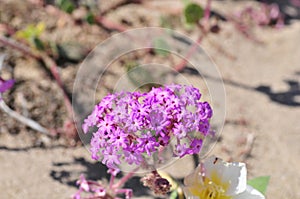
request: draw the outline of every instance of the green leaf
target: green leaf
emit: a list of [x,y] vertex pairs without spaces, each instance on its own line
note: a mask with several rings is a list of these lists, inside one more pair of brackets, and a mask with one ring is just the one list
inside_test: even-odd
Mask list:
[[171,192],[169,199],[176,199],[178,195],[178,194],[177,190],[173,190],[175,191]]
[[31,38],[39,37],[42,34],[45,29],[45,24],[42,22],[40,22],[36,25],[30,24],[26,26],[27,27],[22,30],[20,30],[16,32],[16,37],[27,40],[29,43]]
[[71,0],[57,0],[56,3],[59,8],[64,11],[70,14],[74,11],[75,7],[75,6]]
[[153,46],[154,44],[154,50],[155,54],[163,56],[165,56],[169,55],[170,47],[166,41],[162,38],[158,37],[159,38],[155,38],[154,41]]
[[37,37],[41,35],[44,31],[45,30],[45,26],[46,26],[44,22],[39,22],[35,27],[34,34],[35,32],[35,36],[37,36]]
[[184,9],[184,16],[186,23],[190,24],[194,24],[198,22],[204,15],[204,11],[202,7],[199,5],[195,3],[190,3],[186,5]]
[[26,41],[33,47],[39,50],[44,50],[44,44],[42,40],[39,37],[43,32],[45,29],[45,25],[43,22],[39,22],[39,23],[35,25],[31,24],[27,25],[23,30],[20,30],[15,33],[15,36],[20,39],[22,39]]
[[45,48],[43,43],[39,38],[35,37],[33,39],[32,37],[32,42],[36,49],[40,50],[44,50]]
[[93,13],[92,12],[88,12],[85,18],[88,23],[92,25],[93,24],[95,24],[95,17]]
[[270,176],[260,176],[262,177],[253,178],[255,179],[248,180],[247,184],[251,186],[259,191],[263,194],[265,194],[270,178]]

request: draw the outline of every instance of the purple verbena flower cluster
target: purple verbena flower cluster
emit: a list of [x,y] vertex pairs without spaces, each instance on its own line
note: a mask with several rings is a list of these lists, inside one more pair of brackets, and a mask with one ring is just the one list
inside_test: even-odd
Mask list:
[[86,134],[90,127],[97,126],[98,130],[92,134],[91,147],[92,158],[96,160],[100,160],[110,168],[116,168],[123,161],[131,164],[142,165],[145,156],[149,156],[170,144],[171,139],[175,138],[176,143],[173,152],[175,157],[182,157],[188,154],[194,154],[199,153],[201,148],[204,137],[210,133],[210,126],[209,121],[212,116],[212,110],[208,102],[200,102],[201,95],[198,89],[191,86],[175,85],[170,85],[164,87],[154,88],[149,92],[145,93],[135,92],[122,92],[108,95],[96,106],[91,114],[85,120],[82,127]]

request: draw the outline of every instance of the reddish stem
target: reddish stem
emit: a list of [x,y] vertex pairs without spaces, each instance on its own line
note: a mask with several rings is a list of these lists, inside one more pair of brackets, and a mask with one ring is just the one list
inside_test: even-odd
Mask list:
[[11,35],[15,34],[16,30],[8,24],[6,23],[1,23],[0,26],[0,30],[2,26],[4,28],[6,32],[5,33],[9,35]]
[[124,185],[135,173],[139,168],[139,167],[136,168],[132,170],[132,171],[128,173],[117,182],[119,183],[114,184],[112,187],[112,188],[117,189],[118,189]]
[[109,185],[109,189],[112,189],[115,178],[115,176],[113,175],[111,175]]
[[202,41],[204,37],[204,34],[201,34],[198,38],[196,42],[196,43],[193,44],[189,50],[184,58],[179,64],[175,66],[175,70],[179,72],[183,70],[185,68],[189,58],[194,54],[197,49],[198,46]]
[[8,46],[19,51],[25,55],[27,55],[37,60],[38,61],[43,61],[46,66],[48,66],[52,75],[56,81],[58,85],[63,92],[64,98],[64,100],[68,113],[70,120],[73,116],[73,112],[71,102],[64,87],[59,74],[58,71],[58,67],[51,57],[50,58],[47,54],[40,52],[35,53],[30,49],[26,46],[23,45],[12,39],[6,37],[0,36],[0,43],[4,44],[4,46]]
[[73,111],[71,102],[69,98],[66,90],[64,86],[58,71],[58,67],[54,61],[47,55],[45,54],[41,57],[43,57],[43,60],[45,63],[49,68],[52,75],[56,81],[58,85],[63,92],[64,97],[64,101],[67,109],[69,118],[72,119],[73,115]]
[[115,4],[107,9],[101,12],[102,17],[104,15],[105,15],[111,11],[114,10],[118,9],[118,8],[131,3],[142,3],[142,0],[122,0],[120,1],[119,1]]
[[211,4],[212,0],[207,0],[207,2],[204,15],[204,20],[208,21],[210,16],[211,10]]
[[127,28],[119,24],[115,23],[114,23],[110,21],[106,18],[101,16],[96,16],[95,19],[97,23],[104,27],[108,29],[111,29],[116,30],[120,32],[123,32],[127,30]]
[[0,36],[0,44],[1,42],[4,46],[8,46],[17,50],[24,54],[29,56],[37,60],[41,60],[41,56],[37,54],[32,52],[29,48],[21,44],[16,42],[16,41],[6,37],[2,36]]
[[191,47],[184,58],[179,64],[175,66],[175,70],[179,72],[183,70],[185,68],[189,58],[194,54],[197,49],[198,45],[200,45],[200,44],[205,36],[206,36],[209,31],[207,29],[208,24],[210,15],[211,13],[211,4],[212,0],[207,0],[207,4],[206,4],[204,16],[203,20],[204,24],[204,28],[201,23],[197,24],[200,29],[202,33],[198,38],[196,42]]

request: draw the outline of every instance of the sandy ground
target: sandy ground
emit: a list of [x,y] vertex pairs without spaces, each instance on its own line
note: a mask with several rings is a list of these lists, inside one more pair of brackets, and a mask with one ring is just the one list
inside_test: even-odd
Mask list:
[[[221,23],[222,30],[220,34],[210,36],[203,41],[203,47],[215,63],[223,77],[226,94],[226,119],[220,140],[216,145],[211,153],[228,160],[243,161],[247,163],[249,178],[265,175],[271,175],[270,183],[266,194],[267,198],[278,199],[291,199],[300,198],[300,194],[298,190],[300,183],[300,171],[297,167],[300,163],[300,125],[299,121],[300,113],[300,22],[294,20],[291,24],[280,30],[267,28],[263,29],[258,29],[254,32],[264,44],[258,44],[246,38],[236,31],[231,24],[225,22]],[[83,147],[69,148],[59,144],[50,144],[49,148],[34,147],[32,138],[24,130],[18,134],[11,134],[0,132],[0,198],[33,198],[69,198],[76,190],[74,183],[81,172],[94,180],[106,174],[101,165],[91,161],[88,151]],[[182,177],[191,171],[194,165],[190,157],[171,165],[167,170],[176,177]],[[116,19],[131,10],[143,12],[143,8],[138,10],[136,5],[128,5],[116,12],[115,16],[111,16],[112,20]],[[139,195],[148,191],[137,185],[136,190],[136,197],[146,198]],[[157,23],[159,15],[158,10],[151,21],[149,25]],[[235,59],[230,58],[223,53],[214,44],[216,43]],[[220,3],[213,5],[217,8],[220,7]],[[136,185],[136,178],[132,184]]]

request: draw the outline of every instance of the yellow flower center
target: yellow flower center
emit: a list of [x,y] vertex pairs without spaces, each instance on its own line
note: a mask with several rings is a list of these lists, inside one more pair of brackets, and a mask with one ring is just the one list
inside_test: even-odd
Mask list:
[[199,197],[199,199],[232,199],[232,197],[227,195],[225,195],[227,190],[229,186],[229,183],[227,183],[221,182],[221,181],[216,172],[213,172],[210,179],[206,177],[204,177],[203,182],[203,184],[191,187],[191,189],[190,190],[193,195]]

